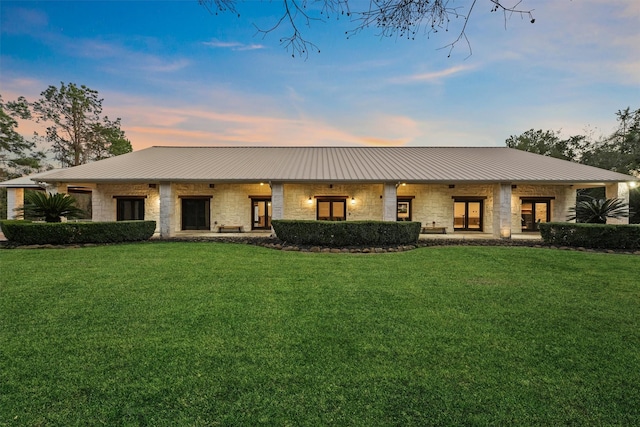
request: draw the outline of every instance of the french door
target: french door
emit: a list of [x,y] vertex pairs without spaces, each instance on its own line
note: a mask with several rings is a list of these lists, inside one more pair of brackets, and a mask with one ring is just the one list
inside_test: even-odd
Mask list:
[[271,198],[267,199],[252,199],[252,229],[271,229],[271,219],[272,215]]
[[522,199],[521,214],[522,231],[539,231],[539,223],[550,221],[550,200],[532,200]]
[[483,231],[483,200],[456,200],[454,203],[454,230],[465,231]]

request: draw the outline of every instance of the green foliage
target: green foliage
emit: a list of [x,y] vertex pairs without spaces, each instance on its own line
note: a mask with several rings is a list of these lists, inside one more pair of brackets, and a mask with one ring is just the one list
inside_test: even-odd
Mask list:
[[573,136],[567,139],[560,139],[560,132],[537,130],[531,129],[518,136],[511,135],[506,141],[507,148],[508,147],[565,160],[575,160],[582,148],[585,136]]
[[36,147],[35,142],[26,140],[22,135],[17,132],[18,124],[17,119],[27,119],[31,118],[28,103],[22,96],[16,101],[4,103],[0,95],[0,181],[15,178],[25,174],[29,174],[41,167],[41,163],[45,156],[43,152],[34,151]]
[[362,255],[281,252],[247,245],[210,243],[157,242],[63,250],[0,250],[0,425],[13,426],[603,426],[636,426],[640,424],[640,368],[640,299],[638,295],[637,256],[526,248],[468,247],[425,248],[403,253]]
[[73,83],[66,85],[62,82],[60,88],[50,86],[41,93],[41,99],[33,103],[33,110],[38,120],[50,123],[44,139],[51,144],[56,160],[60,161],[63,166],[74,166],[116,155],[132,151],[131,146],[120,127],[120,119],[111,122],[107,117],[101,118],[103,99],[98,98],[98,92],[83,85],[78,86]]
[[633,174],[637,175],[640,171],[640,109],[633,111],[629,108],[623,110],[619,110],[616,114],[619,125],[618,129],[608,137],[604,137],[594,142],[590,145],[590,149],[585,151],[582,155],[581,162],[589,165],[627,174]]
[[586,135],[575,135],[565,139],[560,136],[560,132],[537,130],[531,129],[518,136],[510,136],[506,141],[506,145],[509,147],[544,155],[577,162],[592,166],[627,174],[636,175],[640,173],[640,109],[632,110],[628,108],[616,111],[616,119],[619,123],[618,129],[610,135],[601,136],[596,139]]
[[106,116],[104,119],[105,124],[98,123],[93,127],[92,139],[89,145],[89,150],[91,153],[91,160],[95,161],[131,152],[132,148],[131,142],[125,137],[125,133],[120,128],[120,117],[112,122]]
[[622,200],[617,198],[605,199],[591,198],[587,198],[576,202],[576,206],[569,208],[570,215],[568,221],[575,220],[580,223],[590,223],[605,224],[608,218],[614,219],[625,218],[629,216],[629,205]]
[[27,221],[0,221],[0,227],[10,243],[17,245],[48,244],[106,243],[112,243],[147,240],[153,236],[156,226],[156,221],[130,221],[108,222],[83,222],[34,223]]
[[76,199],[68,194],[60,193],[54,194],[37,191],[26,191],[24,197],[25,204],[20,210],[24,212],[25,217],[38,220],[43,220],[47,222],[60,222],[62,217],[73,219],[82,217],[84,213],[82,210],[76,207]]
[[334,247],[351,246],[365,246],[415,244],[418,240],[421,226],[419,222],[350,221],[272,220],[272,225],[279,239],[288,243],[306,245],[313,245]]
[[619,249],[636,250],[640,249],[640,225],[614,224],[587,224],[565,223],[542,223],[539,225],[541,236],[546,243],[554,245],[591,248],[608,249]]

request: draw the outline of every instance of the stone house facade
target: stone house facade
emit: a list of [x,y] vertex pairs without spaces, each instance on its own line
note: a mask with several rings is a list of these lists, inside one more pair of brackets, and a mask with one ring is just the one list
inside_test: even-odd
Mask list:
[[160,237],[170,237],[185,232],[255,231],[271,230],[271,219],[416,221],[422,224],[424,232],[478,233],[497,238],[510,238],[512,234],[536,232],[539,222],[564,221],[575,202],[577,189],[598,186],[606,187],[607,196],[628,199],[628,188],[636,181],[634,177],[505,148],[450,148],[416,147],[412,148],[334,147],[199,147],[153,147],[148,149],[82,166],[40,174],[28,182],[22,177],[18,183],[5,182],[0,185],[7,187],[12,209],[21,204],[24,188],[41,186],[52,192],[91,192],[92,221],[110,221],[136,219],[155,220]]

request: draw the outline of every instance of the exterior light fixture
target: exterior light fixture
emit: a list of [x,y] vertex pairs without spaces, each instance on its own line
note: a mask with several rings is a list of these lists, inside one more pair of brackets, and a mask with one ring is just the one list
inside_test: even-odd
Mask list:
[[308,199],[308,204],[312,204],[312,198],[310,195]]
[[632,181],[628,183],[629,188],[636,188],[638,185],[639,184],[635,181]]
[[355,199],[353,196],[351,199],[351,203],[352,205],[355,204]]

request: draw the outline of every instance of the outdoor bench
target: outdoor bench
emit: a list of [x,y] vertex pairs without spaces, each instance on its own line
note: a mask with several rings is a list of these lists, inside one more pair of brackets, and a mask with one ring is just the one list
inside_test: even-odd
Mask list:
[[421,234],[446,234],[446,227],[422,227],[421,230]]
[[226,232],[235,232],[242,233],[243,231],[243,226],[239,225],[221,225],[217,228],[219,233]]

